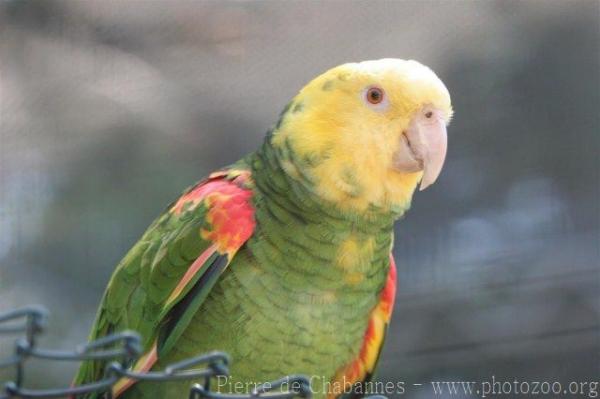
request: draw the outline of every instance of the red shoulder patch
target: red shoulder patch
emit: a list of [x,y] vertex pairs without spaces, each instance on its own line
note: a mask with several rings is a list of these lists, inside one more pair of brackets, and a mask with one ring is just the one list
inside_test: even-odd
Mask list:
[[231,184],[207,195],[205,200],[209,209],[206,218],[210,228],[202,230],[202,237],[217,244],[217,250],[222,253],[233,254],[248,240],[254,230],[255,225],[254,214],[254,209],[251,203],[252,191],[239,188],[236,184]]
[[250,237],[255,228],[254,209],[251,202],[252,192],[247,186],[251,178],[249,171],[225,171],[212,173],[207,181],[201,183],[180,198],[169,211],[178,215],[186,209],[193,209],[202,203],[207,207],[206,227],[201,230],[202,237],[206,240],[213,242],[220,253],[226,253],[231,257]]

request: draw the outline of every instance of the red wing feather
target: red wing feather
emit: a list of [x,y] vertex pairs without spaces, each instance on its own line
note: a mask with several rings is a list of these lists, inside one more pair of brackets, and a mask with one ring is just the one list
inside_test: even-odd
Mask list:
[[[215,254],[227,257],[227,265],[239,249],[251,236],[255,228],[254,211],[252,203],[252,191],[247,186],[250,180],[250,171],[227,170],[220,172],[216,172],[210,175],[209,179],[202,182],[180,197],[168,211],[172,213],[179,214],[203,204],[206,208],[206,227],[200,231],[201,238],[213,244],[203,251],[189,267],[168,297],[163,307],[163,313],[170,312],[183,303],[191,302],[188,295],[197,295],[200,289],[210,289],[215,280],[210,281],[209,287],[196,287],[190,291],[189,285],[199,273],[205,273],[207,267]],[[155,342],[149,352],[145,353],[133,367],[134,371],[142,372],[150,370],[158,359],[157,343]],[[121,379],[112,392],[116,398],[135,383],[132,379]],[[177,309],[183,314],[187,309]],[[219,273],[226,267],[225,262]]]
[[356,358],[346,365],[340,368],[332,380],[331,386],[336,388],[337,392],[332,392],[328,393],[328,398],[334,398],[340,395],[340,393],[347,392],[353,386],[358,383],[364,382],[370,378],[374,371],[379,357],[393,309],[396,290],[396,267],[392,254],[390,254],[390,266],[386,283],[380,294],[380,301],[372,311],[370,316],[361,347]]

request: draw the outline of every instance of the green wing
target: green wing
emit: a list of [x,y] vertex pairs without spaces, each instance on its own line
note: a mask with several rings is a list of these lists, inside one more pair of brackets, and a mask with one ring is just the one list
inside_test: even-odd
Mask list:
[[[250,171],[244,165],[237,164],[230,169],[212,174],[208,179],[190,188],[153,223],[119,264],[112,276],[102,299],[89,339],[94,340],[109,334],[125,330],[134,330],[142,336],[143,348],[146,353],[156,342],[158,355],[168,352],[179,337],[221,273],[227,266],[236,252],[252,234],[254,225]],[[106,361],[87,361],[82,363],[74,382],[75,386],[99,380],[103,376],[106,365]],[[213,217],[217,211],[219,218]]]

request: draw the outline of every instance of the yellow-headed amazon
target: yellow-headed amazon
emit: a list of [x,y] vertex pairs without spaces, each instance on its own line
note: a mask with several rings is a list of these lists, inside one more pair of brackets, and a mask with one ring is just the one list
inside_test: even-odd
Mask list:
[[[427,67],[415,61],[386,59],[340,65],[311,80],[288,104],[258,150],[191,187],[154,222],[116,268],[103,297],[90,339],[127,329],[141,333],[145,355],[133,366],[138,371],[159,370],[170,363],[211,350],[227,351],[233,359],[230,382],[261,383],[289,374],[310,375],[315,397],[335,397],[344,389],[372,378],[393,306],[396,274],[392,254],[393,224],[409,207],[415,187],[425,188],[436,180],[444,162],[447,144],[446,127],[452,115],[450,96],[442,81]],[[113,393],[120,398],[186,398],[190,381],[157,384],[122,380],[115,387]],[[100,379],[106,365],[103,361],[83,362],[75,381],[76,385]]]

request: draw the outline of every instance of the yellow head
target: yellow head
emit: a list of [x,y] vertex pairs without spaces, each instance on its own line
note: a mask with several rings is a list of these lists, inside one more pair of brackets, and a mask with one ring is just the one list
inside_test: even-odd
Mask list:
[[324,73],[305,86],[284,111],[271,139],[272,146],[289,155],[281,161],[283,169],[292,177],[301,180],[317,195],[341,209],[358,212],[374,209],[401,211],[409,207],[413,192],[420,180],[422,189],[434,182],[442,167],[446,151],[446,126],[452,115],[450,96],[442,81],[427,67],[417,62],[397,59],[384,59],[340,65]]

